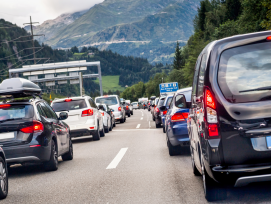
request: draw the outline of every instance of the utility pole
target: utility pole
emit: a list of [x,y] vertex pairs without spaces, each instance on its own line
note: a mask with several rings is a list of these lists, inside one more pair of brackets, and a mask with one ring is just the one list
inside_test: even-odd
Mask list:
[[33,24],[36,24],[40,22],[32,22],[31,15],[30,18],[30,23],[24,23],[25,26],[26,24],[30,25],[31,29],[32,42],[33,50],[33,54],[34,64],[36,64],[35,49],[34,40],[34,36],[44,36],[44,34],[38,35],[34,35],[33,32]]

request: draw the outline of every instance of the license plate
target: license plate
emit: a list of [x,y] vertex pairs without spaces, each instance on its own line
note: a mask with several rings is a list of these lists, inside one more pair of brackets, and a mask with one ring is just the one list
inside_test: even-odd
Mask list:
[[11,139],[15,137],[15,136],[14,132],[10,132],[8,133],[1,133],[0,136],[0,140],[9,139]]
[[268,149],[271,149],[271,136],[267,136],[266,138],[267,146]]

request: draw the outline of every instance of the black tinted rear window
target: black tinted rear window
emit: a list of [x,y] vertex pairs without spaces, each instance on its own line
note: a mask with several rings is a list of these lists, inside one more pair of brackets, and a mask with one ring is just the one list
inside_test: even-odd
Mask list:
[[33,107],[32,105],[10,105],[10,107],[6,108],[1,108],[1,104],[0,106],[0,121],[12,119],[27,118],[32,118],[34,116],[34,112]]
[[52,104],[52,108],[53,108],[55,112],[58,112],[70,110],[75,110],[87,108],[87,105],[84,99],[80,100],[74,100],[67,102],[66,101],[62,102],[57,102]]
[[[234,103],[251,102],[256,101],[271,100],[271,90],[269,90],[271,85],[271,42],[264,42],[250,45],[242,46],[230,49],[223,52],[221,57],[218,75],[218,82],[221,90],[224,96],[229,102]],[[256,90],[260,88],[265,90]]]

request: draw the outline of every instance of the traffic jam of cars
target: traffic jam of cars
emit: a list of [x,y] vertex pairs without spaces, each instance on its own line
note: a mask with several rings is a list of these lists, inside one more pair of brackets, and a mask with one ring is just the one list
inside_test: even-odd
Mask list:
[[156,128],[160,128],[164,134],[169,156],[181,155],[185,148],[189,148],[192,162],[191,174],[202,177],[203,191],[207,201],[223,200],[227,198],[227,190],[228,186],[241,187],[253,183],[271,181],[270,167],[271,149],[271,122],[270,96],[271,84],[270,80],[271,50],[271,31],[231,37],[212,42],[205,47],[198,57],[196,65],[192,87],[179,89],[178,82],[164,83],[160,84],[160,97],[141,98],[134,102],[121,98],[117,95],[100,96],[93,99],[89,96],[70,97],[59,99],[54,99],[50,105],[42,99],[40,87],[26,79],[18,78],[5,79],[0,85],[0,146],[0,200],[8,195],[8,167],[14,164],[33,163],[42,163],[46,171],[54,171],[58,169],[58,157],[62,157],[63,161],[73,160],[73,150],[72,137],[93,136],[92,140],[98,141],[108,133],[116,126],[116,122],[125,123],[127,118],[133,115],[135,110],[142,109],[150,112]]

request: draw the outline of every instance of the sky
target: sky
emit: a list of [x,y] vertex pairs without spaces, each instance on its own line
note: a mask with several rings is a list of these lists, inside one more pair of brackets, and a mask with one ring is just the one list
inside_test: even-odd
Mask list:
[[103,0],[0,0],[0,19],[2,18],[10,22],[15,24],[15,23],[19,26],[23,26],[23,23],[28,23],[30,20],[30,16],[32,16],[32,21],[42,23],[47,20],[55,18],[64,13],[68,13],[73,12],[89,9],[96,4],[103,2]]

